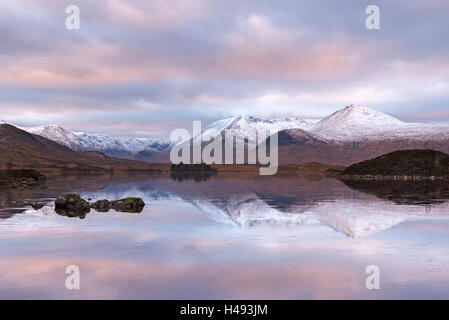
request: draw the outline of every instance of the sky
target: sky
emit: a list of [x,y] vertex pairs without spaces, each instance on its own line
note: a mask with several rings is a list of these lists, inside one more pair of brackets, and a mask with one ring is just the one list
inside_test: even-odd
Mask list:
[[[324,117],[350,104],[364,105],[408,121],[449,123],[449,1],[445,0],[345,0],[146,0],[69,0],[1,0],[0,5],[0,105],[1,119],[23,126],[58,124],[70,129],[124,136],[160,137],[168,135],[175,128],[192,128],[192,120],[201,120],[205,125],[216,120],[233,116],[248,115],[270,118],[296,116],[315,119]],[[380,30],[367,30],[365,7],[376,4],[380,10]],[[80,30],[66,29],[66,8],[70,3],[80,8]]]

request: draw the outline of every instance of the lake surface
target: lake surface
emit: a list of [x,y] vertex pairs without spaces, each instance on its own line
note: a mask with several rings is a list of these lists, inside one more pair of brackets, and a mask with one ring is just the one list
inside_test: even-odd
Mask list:
[[[69,177],[49,182],[46,189],[0,191],[0,299],[296,299],[449,299],[449,197],[445,186],[390,185],[354,184],[314,176],[304,177],[234,177],[223,175],[194,179],[176,179],[154,175]],[[135,195],[144,199],[146,206],[142,213],[97,212],[93,210],[83,219],[61,216],[55,213],[52,206],[55,197],[69,193],[80,193],[83,198],[114,200]],[[68,265],[78,265],[81,275],[80,290],[68,290],[65,285]],[[366,268],[372,264],[380,269],[380,290],[366,289]],[[31,209],[30,203],[35,201],[46,203],[41,210]]]

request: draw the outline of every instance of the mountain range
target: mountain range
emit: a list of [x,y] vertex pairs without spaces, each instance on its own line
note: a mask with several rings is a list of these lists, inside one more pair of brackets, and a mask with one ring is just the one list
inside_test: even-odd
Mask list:
[[[370,108],[356,105],[350,105],[319,121],[313,121],[297,117],[276,119],[266,119],[248,116],[244,117],[240,116],[216,121],[205,128],[202,133],[224,134],[225,130],[237,136],[253,140],[257,131],[262,129],[267,130],[272,134],[278,133],[279,141],[279,160],[281,164],[302,164],[310,161],[345,165],[373,158],[386,153],[403,149],[432,149],[449,153],[449,125],[438,125],[418,123],[409,123]],[[18,128],[39,136],[49,139],[76,151],[97,151],[113,157],[148,161],[153,162],[168,162],[170,150],[174,144],[167,139],[139,138],[117,138],[106,135],[72,131],[57,125],[50,125],[28,128]]]
[[58,143],[66,146],[74,150],[85,151],[98,151],[111,156],[122,158],[133,158],[133,155],[143,150],[159,152],[169,149],[172,145],[168,140],[149,138],[117,138],[102,134],[95,134],[83,132],[70,131],[58,125],[49,125],[26,128],[20,128],[30,133],[35,134],[54,141]]
[[83,171],[105,171],[110,172],[114,170],[124,171],[135,170],[157,170],[159,166],[152,165],[145,162],[123,159],[114,158],[97,151],[90,151],[74,150],[64,145],[38,135],[33,134],[6,123],[0,124],[0,169],[11,168],[15,169],[20,168],[31,168],[46,171],[65,172],[74,171],[78,172]]

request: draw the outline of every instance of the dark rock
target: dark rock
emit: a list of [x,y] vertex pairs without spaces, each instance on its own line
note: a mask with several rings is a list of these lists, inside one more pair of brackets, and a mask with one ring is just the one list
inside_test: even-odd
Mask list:
[[105,199],[96,201],[90,205],[90,208],[94,209],[99,212],[108,212],[111,208],[119,212],[140,213],[144,209],[145,205],[144,201],[140,198],[130,197],[132,198],[127,198],[114,201],[110,201]]
[[55,211],[58,215],[63,216],[65,216],[71,218],[75,218],[84,219],[89,212],[77,212],[62,210],[60,209],[56,210],[55,208]]
[[103,200],[99,200],[94,203],[90,205],[90,208],[94,209],[99,212],[108,212],[111,208],[112,205],[111,202],[105,199]]
[[131,198],[127,198],[114,201],[111,201],[111,208],[117,211],[124,212],[134,213],[138,213],[142,212],[142,211],[145,206],[145,205],[144,201],[140,198],[134,197],[129,197]]
[[44,204],[40,203],[35,203],[31,204],[31,206],[34,210],[38,210],[44,207]]
[[83,199],[77,194],[68,194],[70,195],[61,196],[55,200],[55,210],[58,214],[70,217],[78,217],[81,219],[85,218],[86,214],[90,212],[90,206],[88,202]]

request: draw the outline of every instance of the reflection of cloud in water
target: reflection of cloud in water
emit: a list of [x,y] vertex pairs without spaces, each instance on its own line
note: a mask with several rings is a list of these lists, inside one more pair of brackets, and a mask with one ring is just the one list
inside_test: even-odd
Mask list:
[[[154,179],[109,183],[109,177],[101,187],[79,188],[84,199],[118,199],[130,196],[141,196],[148,205],[140,215],[92,212],[83,221],[55,215],[51,204],[37,211],[30,210],[1,221],[0,272],[0,298],[85,298],[210,299],[383,298],[432,298],[449,296],[449,256],[447,252],[449,229],[449,203],[426,206],[401,205],[350,189],[338,181],[301,182],[296,179],[212,179],[203,183],[193,181],[175,182],[170,179]],[[382,273],[381,290],[374,292],[365,289],[365,267],[371,264],[379,265]],[[71,263],[81,267],[81,291],[65,290],[65,267]],[[55,194],[74,192],[71,188],[54,190]],[[390,232],[379,233],[395,226]]]
[[[207,299],[211,298],[226,299],[328,299],[405,297],[413,298],[449,294],[447,259],[442,259],[440,250],[429,251],[424,248],[417,248],[413,255],[407,251],[396,250],[403,260],[397,261],[382,255],[384,243],[365,243],[362,247],[368,246],[372,252],[366,257],[340,253],[352,248],[347,241],[342,247],[342,241],[336,241],[324,246],[326,241],[322,240],[321,246],[315,247],[313,241],[282,248],[268,247],[264,250],[250,250],[253,260],[241,259],[233,243],[227,244],[226,249],[235,253],[221,258],[219,248],[212,246],[208,252],[196,251],[195,259],[187,261],[142,257],[136,260],[125,257],[103,257],[76,255],[69,257],[54,257],[36,254],[30,257],[17,255],[6,259],[0,259],[0,270],[5,270],[0,275],[0,298],[25,298],[37,297],[45,299],[53,298],[112,299],[183,299]],[[365,289],[365,266],[374,260],[382,269],[382,290],[374,292]],[[81,291],[70,291],[65,289],[65,267],[72,264],[79,266],[81,271]],[[171,253],[183,257],[179,249],[191,248],[195,243],[176,244],[178,248],[165,248]],[[440,264],[441,270],[433,272],[425,272],[432,266],[427,262],[433,259]],[[205,264],[204,258],[213,255],[218,261],[208,259]],[[414,254],[419,254],[421,260],[413,261]],[[264,260],[259,258],[269,255],[269,259]],[[425,283],[434,283],[434,286],[425,286]],[[433,258],[439,252],[441,257]],[[312,256],[306,253],[313,252]]]
[[[19,298],[39,297],[44,299],[48,298],[117,299],[122,298],[176,299],[189,297],[190,299],[215,297],[236,299],[267,298],[293,298],[302,296],[312,298],[344,298],[364,290],[363,283],[359,278],[358,274],[344,268],[335,266],[325,266],[311,263],[276,267],[268,265],[262,266],[228,266],[196,264],[176,264],[153,261],[135,262],[117,259],[83,258],[59,258],[41,257],[27,258],[16,257],[8,261],[0,260],[0,270],[11,270],[0,275],[0,282],[6,284],[0,290],[0,297],[11,297],[7,284],[12,282],[16,288],[13,293]],[[75,264],[80,267],[82,277],[81,290],[71,291],[65,289],[65,267],[71,264]],[[338,287],[341,290],[331,290]]]

